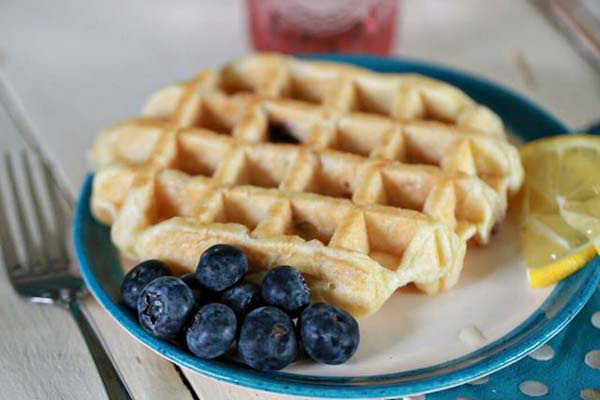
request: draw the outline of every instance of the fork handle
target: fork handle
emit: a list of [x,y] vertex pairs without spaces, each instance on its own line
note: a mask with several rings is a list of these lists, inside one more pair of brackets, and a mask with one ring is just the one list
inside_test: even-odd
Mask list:
[[132,398],[127,387],[121,378],[107,352],[104,344],[98,335],[88,314],[82,305],[81,300],[69,301],[67,307],[71,313],[75,320],[88,347],[104,385],[105,389],[110,400],[131,400]]

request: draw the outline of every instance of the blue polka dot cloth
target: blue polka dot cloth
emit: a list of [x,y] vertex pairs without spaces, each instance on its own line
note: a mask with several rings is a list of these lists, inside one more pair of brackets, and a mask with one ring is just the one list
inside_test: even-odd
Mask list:
[[424,395],[405,397],[405,400],[501,400],[549,399],[566,400],[576,399],[591,400],[600,400],[600,286],[590,300],[569,325],[546,344],[516,363],[488,376],[452,389]]

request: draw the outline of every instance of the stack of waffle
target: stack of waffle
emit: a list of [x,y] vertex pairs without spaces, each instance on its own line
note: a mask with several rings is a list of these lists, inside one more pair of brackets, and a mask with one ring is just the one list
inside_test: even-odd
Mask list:
[[477,104],[453,86],[421,76],[404,74],[380,74],[341,64],[303,61],[279,55],[263,54],[238,60],[218,70],[207,69],[191,81],[169,86],[152,95],[139,119],[126,121],[101,132],[92,150],[95,171],[91,209],[98,220],[111,226],[112,241],[126,255],[135,259],[159,258],[182,272],[194,270],[201,253],[215,243],[229,243],[244,249],[258,278],[263,271],[285,263],[299,269],[308,281],[315,299],[328,301],[361,316],[377,311],[396,289],[411,282],[430,294],[452,286],[458,279],[468,241],[486,244],[493,228],[504,217],[508,196],[518,190],[524,177],[517,150],[507,142],[500,119],[488,109]]

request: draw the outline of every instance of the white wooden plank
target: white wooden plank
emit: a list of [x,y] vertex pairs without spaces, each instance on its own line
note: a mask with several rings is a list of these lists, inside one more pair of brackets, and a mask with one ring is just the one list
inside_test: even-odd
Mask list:
[[0,343],[0,386],[2,390],[2,398],[18,400],[41,399],[76,399],[105,400],[106,396],[90,356],[76,327],[68,314],[63,310],[50,306],[43,306],[26,303],[17,297],[8,286],[8,282],[2,277],[0,281],[0,313],[3,323],[3,337]]
[[242,399],[255,400],[275,400],[279,399],[283,400],[287,399],[292,400],[304,400],[310,398],[304,397],[294,396],[275,394],[241,387],[217,381],[211,378],[200,375],[184,368],[186,376],[200,398],[201,399],[238,400]]
[[[13,399],[76,399],[105,400],[106,395],[92,359],[75,323],[67,312],[57,307],[31,304],[18,297],[11,288],[4,274],[4,266],[0,261],[0,317],[7,328],[3,330],[0,345],[0,387],[3,391],[0,398]],[[86,306],[117,364],[135,398],[140,399],[159,400],[170,397],[185,400],[191,400],[192,396],[172,364],[151,351],[125,333],[90,295],[86,302]],[[0,151],[10,150],[17,151],[25,147],[4,109],[0,105]]]
[[[0,341],[0,387],[2,391],[0,398],[13,400],[50,399],[78,400],[84,398],[92,400],[105,400],[106,396],[103,387],[86,346],[72,318],[65,310],[50,305],[37,305],[27,302],[13,291],[6,274],[5,265],[0,260],[0,319],[2,323],[2,337]],[[18,138],[3,108],[0,105],[0,154],[5,151],[23,148],[23,144]]]
[[192,396],[183,383],[174,365],[158,355],[133,338],[112,319],[109,314],[91,297],[86,303],[87,310],[92,314],[96,325],[101,332],[104,340],[110,349],[111,354],[131,391],[134,399],[160,400],[168,398],[186,400],[192,400]]
[[[405,1],[398,36],[397,54],[442,63],[475,73],[508,86],[533,99],[573,127],[582,127],[600,118],[600,77],[594,69],[586,63],[570,44],[534,7],[530,1],[512,0],[491,2],[475,0],[430,1]],[[520,52],[535,79],[533,85],[528,83],[517,60]]]

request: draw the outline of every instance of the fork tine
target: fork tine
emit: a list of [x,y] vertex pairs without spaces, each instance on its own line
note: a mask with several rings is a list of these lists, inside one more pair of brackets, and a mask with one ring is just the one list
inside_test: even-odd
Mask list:
[[68,253],[66,247],[66,220],[65,211],[60,202],[60,198],[57,196],[56,189],[51,183],[53,179],[52,172],[46,163],[42,162],[41,164],[43,181],[49,196],[50,203],[54,217],[55,225],[55,248],[58,249],[59,263],[62,263],[64,267],[66,267],[69,259]]
[[30,164],[26,151],[24,149],[21,153],[21,159],[23,167],[25,171],[28,189],[27,191],[30,196],[31,197],[35,215],[40,230],[41,246],[43,250],[43,257],[45,262],[49,262],[52,256],[51,243],[51,238],[46,219],[40,203],[39,195],[37,187],[34,182]]
[[18,191],[15,174],[11,157],[9,153],[5,153],[5,164],[8,175],[11,188],[13,203],[17,212],[18,222],[20,225],[22,239],[25,244],[25,248],[26,252],[25,257],[25,264],[29,266],[37,260],[32,256],[36,253],[31,232],[24,213],[23,206],[22,208],[23,203]]
[[8,218],[5,209],[3,196],[0,192],[0,245],[2,250],[3,260],[10,277],[17,271],[19,265],[14,241],[10,231]]

